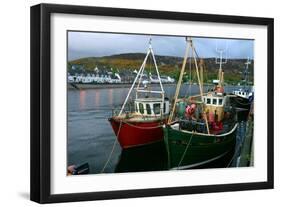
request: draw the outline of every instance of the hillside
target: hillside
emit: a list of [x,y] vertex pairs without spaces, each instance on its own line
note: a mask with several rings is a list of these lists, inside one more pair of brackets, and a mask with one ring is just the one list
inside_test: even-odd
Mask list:
[[[84,72],[89,73],[93,72],[96,66],[100,69],[108,70],[112,68],[114,72],[118,71],[121,72],[138,70],[142,63],[145,56],[145,54],[141,53],[130,53],[126,54],[121,54],[109,56],[99,57],[91,57],[74,60],[68,62],[68,70],[70,71],[73,65],[80,66],[81,70],[76,72]],[[177,79],[179,75],[179,73],[182,63],[183,58],[179,57],[167,56],[161,56],[155,55],[159,70],[161,75],[168,75]],[[236,83],[240,82],[243,77],[246,59],[229,59],[226,64],[223,64],[223,68],[225,72],[225,81],[229,83]],[[204,58],[205,81],[216,79],[218,69],[219,65],[215,63],[215,58]],[[147,62],[146,71],[153,73],[155,72],[151,56]],[[253,81],[253,63],[249,66],[249,70],[250,74],[249,77],[250,81]],[[192,73],[193,73],[192,77],[195,77],[194,68]],[[185,73],[189,75],[189,70]]]

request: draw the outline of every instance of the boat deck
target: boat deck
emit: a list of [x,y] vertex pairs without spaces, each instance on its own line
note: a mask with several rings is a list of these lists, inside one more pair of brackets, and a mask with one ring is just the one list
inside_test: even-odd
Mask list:
[[[224,135],[229,133],[234,130],[237,126],[237,124],[234,124],[229,122],[225,122],[223,125],[223,129],[221,130],[214,130],[210,129],[210,134],[208,135],[215,136],[220,135]],[[201,132],[194,130],[182,129],[180,126],[180,125],[179,121],[178,121],[171,124],[170,127],[174,130],[182,131],[188,133],[192,133],[200,135],[205,135],[208,133]]]

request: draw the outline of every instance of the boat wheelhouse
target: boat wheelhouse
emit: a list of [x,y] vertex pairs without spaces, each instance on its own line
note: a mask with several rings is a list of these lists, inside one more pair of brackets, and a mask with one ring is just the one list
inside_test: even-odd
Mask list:
[[235,95],[242,98],[250,100],[253,95],[253,92],[248,89],[240,89],[238,90],[234,90],[233,93]]
[[159,117],[163,116],[167,116],[169,113],[169,100],[165,99],[164,102],[159,98],[160,99],[154,98],[140,98],[135,100],[135,110],[136,114],[143,116],[150,117],[155,117],[159,116]]
[[216,118],[217,121],[222,121],[224,117],[224,109],[226,101],[226,97],[222,95],[218,95],[213,93],[208,93],[207,95],[203,96],[203,104],[204,102],[206,114],[213,114]]

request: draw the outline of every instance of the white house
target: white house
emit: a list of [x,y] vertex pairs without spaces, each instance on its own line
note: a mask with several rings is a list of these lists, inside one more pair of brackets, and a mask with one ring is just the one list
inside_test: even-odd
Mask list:
[[70,75],[70,73],[66,74],[69,76],[67,78],[68,82],[73,83],[121,83],[121,78],[119,74],[117,73],[113,74],[112,72],[104,74],[99,74],[98,71],[95,75],[95,73],[90,74],[89,72],[87,75],[81,74]]

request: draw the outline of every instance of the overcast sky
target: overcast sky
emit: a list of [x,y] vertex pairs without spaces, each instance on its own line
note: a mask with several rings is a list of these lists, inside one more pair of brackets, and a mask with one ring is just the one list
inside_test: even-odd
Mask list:
[[[155,55],[176,56],[183,57],[186,44],[185,38],[183,37],[170,36],[140,35],[120,34],[106,33],[84,32],[68,32],[68,59],[71,60],[87,57],[95,57],[106,56],[125,53],[146,53],[150,36],[152,39],[152,45]],[[215,48],[227,50],[226,54],[228,58],[253,58],[253,52],[254,42],[253,40],[231,39],[200,38],[199,38],[193,38],[193,42],[200,57],[218,57],[218,53]]]

